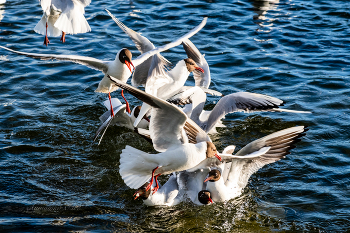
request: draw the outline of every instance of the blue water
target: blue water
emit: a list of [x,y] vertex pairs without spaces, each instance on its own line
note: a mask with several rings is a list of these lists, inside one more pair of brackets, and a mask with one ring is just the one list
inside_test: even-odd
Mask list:
[[[112,127],[108,130],[100,146],[91,143],[93,136],[100,123],[98,118],[105,110],[101,104],[108,96],[94,91],[104,74],[80,65],[58,61],[44,61],[20,56],[0,49],[0,231],[20,232],[95,231],[139,232],[144,231],[204,232],[213,231],[266,232],[279,231],[343,232],[350,227],[350,131],[349,123],[350,89],[348,80],[350,72],[349,39],[350,2],[346,0],[328,1],[323,0],[217,1],[109,1],[95,0],[84,10],[93,32],[67,36],[65,45],[59,42],[59,37],[49,38],[51,43],[48,47],[42,45],[45,36],[36,34],[33,29],[43,14],[38,1],[8,0],[0,9],[0,45],[27,52],[83,55],[111,61],[121,47],[127,47],[137,56],[138,52],[131,41],[103,10],[108,9],[126,25],[150,39],[156,46],[163,45],[184,34],[200,22],[203,16],[209,16],[207,25],[190,39],[206,57],[211,69],[212,81],[211,88],[227,94],[239,91],[247,91],[270,95],[286,101],[285,108],[312,111],[313,115],[307,114],[275,113],[231,114],[223,122],[227,126],[212,138],[219,150],[233,144],[239,148],[256,139],[278,130],[298,125],[308,125],[310,130],[293,151],[284,159],[266,166],[253,175],[242,196],[226,203],[207,206],[194,206],[190,202],[169,208],[144,207],[141,200],[133,201],[133,191],[125,185],[118,172],[119,156],[126,144],[151,153],[153,147],[138,135],[124,128]],[[162,54],[174,64],[186,56],[181,45]],[[208,97],[208,110],[218,101],[218,97]],[[132,105],[139,104],[138,100],[126,94]],[[194,81],[191,75],[187,83],[192,86]],[[120,97],[116,91],[112,96]]]

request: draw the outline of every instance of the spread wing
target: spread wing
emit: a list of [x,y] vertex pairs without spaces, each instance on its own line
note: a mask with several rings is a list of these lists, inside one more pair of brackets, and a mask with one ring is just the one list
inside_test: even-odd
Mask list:
[[[153,49],[155,49],[155,46],[145,37],[124,25],[120,20],[115,17],[106,9],[107,12],[117,24],[131,39],[134,43],[136,47],[141,53],[142,54],[152,50]],[[159,54],[157,54],[150,57],[142,63],[136,67],[135,71],[133,74],[132,81],[132,85],[135,86],[145,85],[147,80],[147,76],[152,63],[152,57],[157,56],[164,66],[168,66],[171,64],[169,61]]]
[[118,80],[108,75],[107,75],[113,83],[121,88],[125,89],[137,98],[153,107],[151,112],[152,118],[149,126],[154,148],[158,151],[162,152],[171,146],[184,144],[188,142],[188,138],[185,133],[184,129],[186,129],[190,132],[192,140],[200,139],[206,135],[204,131],[202,130],[182,112],[182,110],[176,106],[165,101],[157,97],[151,95],[143,91],[133,87]]
[[207,121],[206,125],[203,126],[204,131],[209,132],[215,125],[219,120],[223,118],[226,114],[241,111],[247,112],[262,111],[266,111],[271,110],[278,107],[278,106],[283,104],[282,100],[269,96],[260,94],[244,92],[238,92],[222,97],[218,102],[210,114]]
[[29,57],[36,58],[43,60],[51,60],[53,59],[57,60],[68,61],[84,65],[90,68],[102,71],[102,72],[106,73],[108,69],[108,62],[97,59],[90,57],[81,56],[75,55],[62,55],[48,54],[44,54],[28,53],[16,51],[2,46],[0,46],[0,48],[2,48],[11,52],[15,53]]
[[[245,187],[251,175],[267,164],[275,162],[279,160],[289,154],[291,149],[295,148],[294,144],[300,141],[300,137],[304,136],[307,129],[303,126],[299,126],[290,128],[276,132],[254,141],[250,143],[241,149],[235,156],[241,157],[241,159],[236,159],[232,160],[232,164],[230,170],[228,178],[225,184],[226,184],[229,188],[230,184],[237,183],[241,188]],[[270,148],[264,153],[260,153],[260,155],[256,157],[252,158],[248,158],[245,156],[258,155],[264,148]]]
[[197,71],[198,70],[193,71],[193,73],[195,81],[195,85],[201,87],[208,88],[210,84],[211,80],[209,65],[204,57],[193,43],[188,39],[185,39],[182,44],[184,49],[185,50],[188,57],[193,59],[197,64],[198,66],[204,70],[204,73]]
[[138,66],[139,65],[149,58],[151,56],[169,49],[176,46],[180,45],[184,40],[189,38],[196,34],[198,31],[204,27],[207,21],[207,17],[205,17],[199,25],[183,36],[172,42],[163,46],[159,47],[156,48],[141,55],[135,59],[133,61],[134,66]]

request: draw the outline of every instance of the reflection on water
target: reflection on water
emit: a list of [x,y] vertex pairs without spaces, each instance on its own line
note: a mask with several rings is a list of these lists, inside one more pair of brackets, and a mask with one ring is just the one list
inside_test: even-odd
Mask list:
[[1,4],[1,0],[0,1],[0,23],[3,18],[4,16],[5,9],[4,5]]
[[[279,0],[257,0],[253,1],[254,12],[257,14],[253,16],[254,21],[255,20],[258,20],[255,22],[261,26],[273,26],[272,21],[274,21],[274,19],[270,19],[265,16],[268,10],[276,10],[279,2]],[[266,21],[269,22],[269,25],[264,25],[264,22],[262,21]]]

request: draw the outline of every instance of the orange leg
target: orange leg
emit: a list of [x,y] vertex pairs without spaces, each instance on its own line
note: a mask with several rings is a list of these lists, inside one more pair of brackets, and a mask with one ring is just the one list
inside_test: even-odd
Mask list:
[[121,94],[126,103],[126,111],[130,114],[131,114],[131,110],[130,109],[129,104],[125,97],[124,98],[123,90],[121,90]]
[[62,31],[62,35],[60,41],[62,41],[62,43],[65,43],[65,35],[66,33]]
[[110,92],[109,91],[108,95],[110,103],[111,115],[112,119],[115,115],[114,114],[112,103],[111,100]]
[[50,43],[47,36],[47,31],[48,25],[46,22],[46,33],[45,37],[44,42],[43,44],[47,46],[48,46],[49,42]]
[[158,191],[159,187],[158,181],[157,180],[158,176],[162,175],[160,174],[159,174],[154,177],[154,178],[156,182],[156,186],[152,191],[154,192],[151,194],[154,194]]
[[152,173],[151,180],[147,187],[146,186],[146,191],[147,191],[151,188],[153,184],[154,174],[157,169],[158,169],[158,165],[156,168],[152,170]]

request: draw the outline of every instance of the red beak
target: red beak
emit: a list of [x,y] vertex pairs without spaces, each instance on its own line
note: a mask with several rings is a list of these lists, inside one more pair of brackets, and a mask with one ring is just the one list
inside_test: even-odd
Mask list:
[[125,59],[125,63],[128,67],[131,73],[132,73],[132,70],[130,65],[132,65],[135,71],[135,68],[132,62],[130,62],[126,60]]
[[132,196],[135,196],[134,200],[136,200],[139,196],[139,192],[138,191]]
[[214,203],[212,199],[210,198],[208,198],[211,203]]
[[144,116],[143,119],[144,119],[149,122],[150,122],[150,119],[148,117]]
[[208,177],[208,178],[203,181],[206,182],[212,179],[212,177]]
[[222,159],[218,154],[215,154],[215,156],[221,163]]
[[203,69],[199,67],[195,67],[195,69],[203,73],[204,73],[204,70]]

